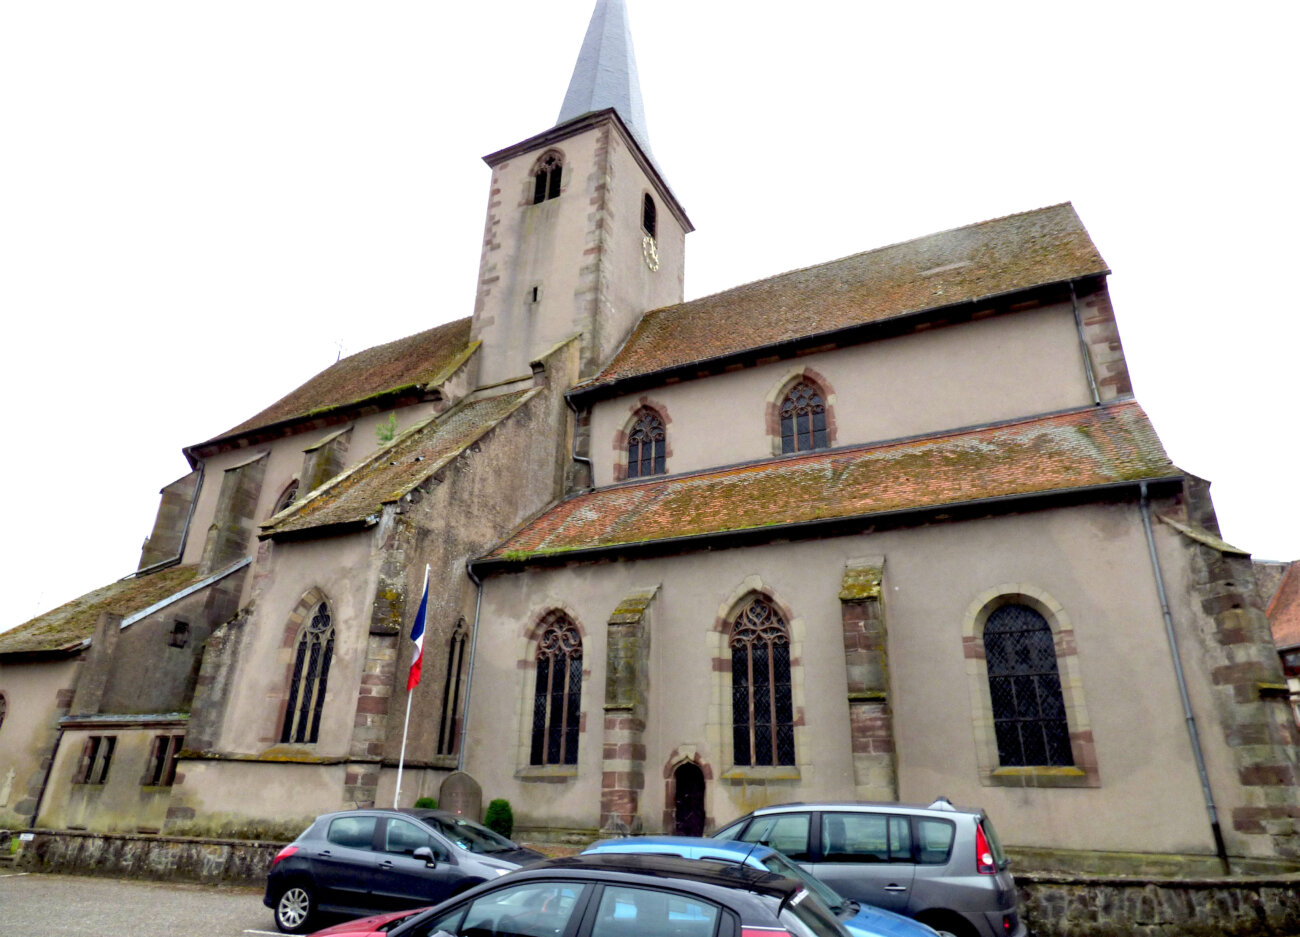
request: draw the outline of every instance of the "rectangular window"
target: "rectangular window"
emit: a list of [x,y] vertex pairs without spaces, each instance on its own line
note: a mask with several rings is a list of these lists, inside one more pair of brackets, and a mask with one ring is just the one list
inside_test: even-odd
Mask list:
[[182,746],[184,735],[162,735],[154,737],[145,774],[141,782],[144,786],[169,787],[173,785],[176,773],[175,758]]
[[912,862],[910,826],[907,818],[882,814],[858,813],[823,813],[822,818],[822,850],[824,862]]
[[74,776],[74,783],[101,785],[107,781],[116,744],[116,736],[89,736],[83,746],[82,757],[77,772]]

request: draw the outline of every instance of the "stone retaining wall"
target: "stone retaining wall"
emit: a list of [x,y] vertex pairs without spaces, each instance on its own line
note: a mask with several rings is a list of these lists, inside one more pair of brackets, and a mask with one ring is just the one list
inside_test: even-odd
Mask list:
[[1119,935],[1143,935],[1147,937],[1273,937],[1300,934],[1300,874],[1271,877],[1189,879],[1016,874],[1022,916],[1032,933],[1041,937],[1115,937]]
[[33,840],[23,842],[17,865],[23,870],[171,881],[183,881],[219,884],[263,885],[272,860],[284,844],[265,842],[188,838],[133,834],[104,834],[79,831],[33,831]]

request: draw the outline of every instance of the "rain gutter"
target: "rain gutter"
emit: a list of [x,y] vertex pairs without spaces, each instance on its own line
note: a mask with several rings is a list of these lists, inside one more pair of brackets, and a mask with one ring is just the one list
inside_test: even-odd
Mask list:
[[1216,849],[1216,854],[1222,863],[1224,874],[1231,874],[1230,865],[1207,770],[1204,754],[1192,709],[1163,577],[1153,535],[1147,481],[1140,482],[1140,498],[1139,505],[1166,634],[1190,742],[1196,763],[1206,808]]
[[585,463],[588,471],[589,489],[595,485],[594,472],[594,465],[592,459],[578,454],[578,424],[579,412],[577,407],[570,397],[571,391],[566,391],[564,395],[565,402],[574,415],[574,430],[571,457],[573,461]]
[[476,598],[469,664],[465,690],[465,704],[462,716],[462,726],[457,751],[457,771],[464,771],[465,743],[470,709],[472,684],[475,671],[475,660],[483,591],[483,580],[475,573],[471,562],[467,562],[466,568],[468,576],[476,585]]
[[1069,284],[1073,315],[1082,358],[1094,405],[1100,405],[1101,401],[1096,380],[1094,366],[1088,345],[1085,336],[1078,300],[1075,288],[1075,281],[1071,280]]
[[151,615],[174,603],[195,593],[223,579],[237,571],[249,565],[252,561],[252,557],[246,557],[241,560],[219,572],[211,575],[200,581],[192,584],[184,589],[165,598],[154,604],[123,619],[120,624],[120,628],[124,629],[130,625]]

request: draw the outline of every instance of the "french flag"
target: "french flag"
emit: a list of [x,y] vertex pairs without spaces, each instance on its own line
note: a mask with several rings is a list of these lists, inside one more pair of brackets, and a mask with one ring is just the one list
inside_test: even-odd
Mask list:
[[429,567],[427,564],[422,595],[416,616],[412,628],[410,637],[414,645],[413,657],[407,683],[408,692],[413,689],[419,683],[422,665],[424,636],[428,601]]

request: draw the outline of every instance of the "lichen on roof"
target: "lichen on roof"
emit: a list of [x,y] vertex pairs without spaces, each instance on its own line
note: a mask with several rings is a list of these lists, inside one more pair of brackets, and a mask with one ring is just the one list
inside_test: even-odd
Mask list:
[[449,367],[465,356],[470,347],[470,318],[465,317],[407,337],[373,347],[341,359],[253,417],[219,435],[215,440],[238,435],[272,424],[317,414],[407,388],[416,389],[446,378]]
[[1106,265],[1070,204],[1066,203],[930,235],[782,274],[645,314],[613,360],[582,389],[838,330],[961,302],[972,301],[1107,272]]
[[0,654],[30,653],[74,650],[92,636],[101,613],[108,612],[125,617],[142,610],[182,590],[192,583],[197,573],[197,566],[177,566],[135,578],[120,580],[86,594],[0,634]]
[[1146,415],[1133,400],[961,432],[872,446],[860,446],[600,489],[568,499],[521,528],[485,558],[516,562],[575,551],[609,549],[658,541],[748,531],[814,521],[864,517],[992,499],[1092,487],[1180,474],[1167,457]]
[[464,402],[440,415],[428,418],[405,431],[366,460],[305,497],[263,527],[263,536],[273,536],[288,532],[360,522],[413,490],[535,395],[535,388]]

